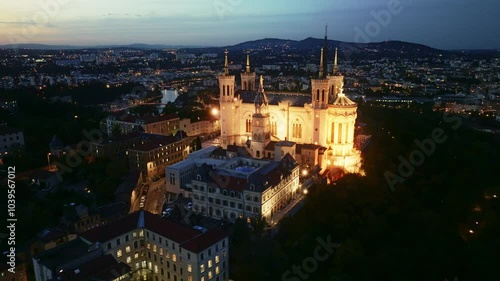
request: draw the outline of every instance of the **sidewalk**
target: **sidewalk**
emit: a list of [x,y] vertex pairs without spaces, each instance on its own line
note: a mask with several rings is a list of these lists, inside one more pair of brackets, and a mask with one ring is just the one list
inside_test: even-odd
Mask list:
[[276,225],[283,217],[289,214],[293,214],[299,210],[301,206],[302,205],[298,205],[305,197],[301,194],[294,199],[284,208],[278,212],[273,215],[272,220],[273,221],[269,223],[273,226]]

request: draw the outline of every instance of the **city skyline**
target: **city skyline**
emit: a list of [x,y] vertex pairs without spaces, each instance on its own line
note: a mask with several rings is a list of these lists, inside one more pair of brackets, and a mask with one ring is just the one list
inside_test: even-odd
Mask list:
[[251,2],[239,0],[187,1],[172,1],[168,4],[156,0],[145,1],[139,5],[130,1],[121,1],[119,5],[107,2],[68,0],[50,0],[42,1],[28,0],[30,4],[15,2],[0,3],[0,9],[10,12],[0,21],[0,45],[29,43],[86,46],[142,43],[147,44],[213,46],[233,45],[241,42],[266,38],[300,40],[310,37],[321,38],[324,34],[324,24],[329,26],[328,35],[330,39],[348,42],[377,42],[389,40],[397,40],[423,44],[440,49],[500,49],[500,39],[491,35],[500,33],[500,26],[496,25],[494,13],[500,7],[500,3],[490,0],[477,2],[466,0],[458,1],[445,0],[438,3],[434,1],[390,0],[378,0],[334,1],[318,0],[306,3],[298,0],[265,2],[260,0]]

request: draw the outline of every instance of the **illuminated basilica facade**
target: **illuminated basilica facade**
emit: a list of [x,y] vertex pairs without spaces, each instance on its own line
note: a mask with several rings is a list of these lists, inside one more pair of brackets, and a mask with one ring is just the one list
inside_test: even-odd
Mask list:
[[355,124],[357,116],[357,104],[346,97],[343,91],[343,83],[344,77],[338,73],[337,60],[337,49],[335,53],[333,73],[326,73],[326,66],[325,51],[327,54],[327,45],[325,39],[325,47],[321,49],[321,60],[318,78],[311,79],[311,94],[291,93],[265,93],[261,76],[257,92],[255,88],[256,72],[251,72],[248,52],[245,72],[241,74],[241,90],[236,91],[235,76],[228,73],[228,51],[225,52],[225,60],[224,73],[218,77],[220,94],[221,145],[224,149],[229,145],[245,146],[254,158],[265,158],[264,150],[269,142],[286,140],[300,144],[311,144],[323,147],[316,161],[323,171],[339,168],[349,173],[359,173],[361,164],[360,152],[354,148],[354,140]]

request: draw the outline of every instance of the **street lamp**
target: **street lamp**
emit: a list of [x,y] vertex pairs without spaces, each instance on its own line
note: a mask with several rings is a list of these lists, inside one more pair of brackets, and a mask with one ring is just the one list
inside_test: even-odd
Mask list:
[[211,114],[215,117],[217,117],[218,113],[219,115],[219,111],[215,106],[213,109],[212,107]]
[[48,165],[49,172],[51,168],[50,160],[51,152],[50,151],[47,155]]

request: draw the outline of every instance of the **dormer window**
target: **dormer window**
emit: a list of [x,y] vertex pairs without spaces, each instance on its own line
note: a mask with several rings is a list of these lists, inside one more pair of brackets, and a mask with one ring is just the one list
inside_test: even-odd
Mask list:
[[253,184],[250,185],[250,190],[253,190],[251,191],[255,190],[255,185]]
[[201,181],[201,175],[199,174],[197,174],[196,179],[197,181]]

